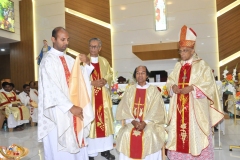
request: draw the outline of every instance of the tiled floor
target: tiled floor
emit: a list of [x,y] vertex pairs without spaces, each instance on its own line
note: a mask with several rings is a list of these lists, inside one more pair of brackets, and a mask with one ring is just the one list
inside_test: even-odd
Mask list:
[[[37,140],[37,127],[27,127],[25,130],[16,132],[8,132],[0,131],[0,145],[3,146],[7,146],[14,143],[18,144],[25,147],[29,149],[29,154],[22,160],[44,160],[44,156],[42,143],[38,143]],[[234,148],[232,152],[229,151],[229,145],[240,145],[240,120],[237,125],[234,125],[233,120],[234,119],[226,119],[225,122],[226,129],[225,130],[225,136],[224,134],[223,136],[221,132],[221,137],[222,149],[220,150],[215,149],[215,160],[240,160],[240,149],[235,149]],[[215,138],[215,146],[218,146],[218,133],[216,133]],[[104,158],[99,155],[96,159],[97,160],[103,160],[106,158]],[[118,160],[118,153],[114,150],[111,152],[116,155],[116,156]]]

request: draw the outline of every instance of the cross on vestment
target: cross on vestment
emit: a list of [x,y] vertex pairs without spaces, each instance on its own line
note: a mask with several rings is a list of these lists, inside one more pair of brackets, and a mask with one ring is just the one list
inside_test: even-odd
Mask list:
[[187,78],[186,73],[186,69],[184,69],[184,76],[182,77],[183,81],[182,84],[182,88],[184,88],[184,85],[188,83],[185,83],[185,81]]
[[[141,106],[145,105],[140,103],[141,99],[142,98],[139,98],[138,103],[134,103],[134,105],[137,105],[137,112],[136,116],[138,117],[139,116],[140,106]],[[135,120],[140,121],[138,118]],[[140,114],[140,116],[141,116],[141,115]]]
[[[185,106],[188,101],[188,98],[183,95],[185,94],[180,94],[180,100],[181,110],[180,108],[179,112],[181,115],[181,127],[180,125],[181,131],[180,129],[181,134],[181,138],[183,142],[184,144],[185,142],[185,138],[186,140],[187,135],[186,131],[187,125],[184,121],[184,114]],[[184,88],[186,84],[187,85],[189,84],[185,82],[187,78],[186,73],[186,69],[184,69],[184,74],[182,78],[183,81],[181,81],[183,82],[178,84],[183,86],[181,87]]]
[[[183,94],[180,95],[180,100],[182,104],[181,107],[182,122],[183,125],[184,123],[184,112],[185,104],[187,103],[188,99],[185,98]],[[184,76],[182,77],[183,81],[183,82],[179,84],[183,86],[182,87],[183,89],[185,85],[189,83],[185,83],[185,81],[187,78],[186,73],[186,69],[184,69]]]

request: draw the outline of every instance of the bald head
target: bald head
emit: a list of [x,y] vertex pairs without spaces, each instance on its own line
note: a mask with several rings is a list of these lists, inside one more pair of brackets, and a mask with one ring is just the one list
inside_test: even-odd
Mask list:
[[62,52],[64,52],[68,46],[69,40],[69,36],[67,31],[62,27],[56,27],[52,32],[52,37],[51,39],[53,43],[53,48],[54,48],[59,51]]
[[53,29],[55,30],[52,31],[52,38],[53,36],[56,40],[57,38],[59,30],[60,31],[61,31],[65,32],[63,31],[68,32],[64,29],[66,28],[61,27],[57,27]]

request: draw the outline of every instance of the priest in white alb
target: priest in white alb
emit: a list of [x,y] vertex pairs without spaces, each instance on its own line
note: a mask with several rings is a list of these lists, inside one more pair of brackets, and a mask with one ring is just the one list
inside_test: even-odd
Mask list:
[[166,118],[165,106],[160,92],[157,87],[149,84],[146,80],[149,76],[149,72],[145,66],[140,66],[135,69],[134,73],[134,77],[138,83],[135,85],[133,85],[128,88],[125,93],[117,108],[116,117],[117,120],[125,121],[126,124],[119,130],[116,143],[116,148],[120,153],[119,160],[137,160],[141,159],[146,160],[162,160],[162,148],[165,142],[165,131],[164,126]]
[[19,97],[22,103],[27,107],[28,107],[30,113],[31,119],[31,125],[33,126],[34,123],[37,123],[38,119],[38,109],[37,102],[33,100],[33,99],[30,95],[30,86],[28,84],[24,84],[23,86],[23,90],[19,95]]
[[29,84],[30,88],[30,93],[29,94],[32,100],[36,102],[37,104],[38,102],[38,92],[35,88],[35,82],[31,81]]
[[[91,94],[90,83],[90,74],[94,68],[90,64],[90,62],[86,55],[82,54],[74,60],[74,59],[64,53],[69,43],[69,36],[67,31],[61,27],[57,27],[52,32],[52,36],[53,48],[45,54],[40,65],[39,76],[39,93],[38,110],[39,114],[38,121],[38,140],[43,142],[45,158],[47,160],[88,160],[88,154],[86,148],[87,144],[86,139],[89,133],[91,122],[94,118],[89,96]],[[81,67],[80,62],[84,62]]]

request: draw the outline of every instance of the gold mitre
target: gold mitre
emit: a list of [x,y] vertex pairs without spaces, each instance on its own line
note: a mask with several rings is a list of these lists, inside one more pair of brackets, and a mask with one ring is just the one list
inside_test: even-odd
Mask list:
[[193,29],[189,28],[185,25],[181,28],[181,30],[179,36],[179,46],[181,47],[185,47],[194,48],[197,35],[196,34]]

